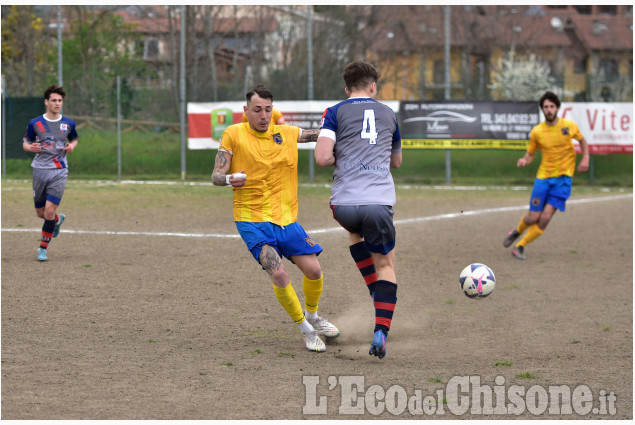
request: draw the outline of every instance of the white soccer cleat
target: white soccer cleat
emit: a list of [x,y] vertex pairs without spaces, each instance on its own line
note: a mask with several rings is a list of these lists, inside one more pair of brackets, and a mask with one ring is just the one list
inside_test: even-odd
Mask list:
[[314,332],[303,333],[307,350],[315,352],[326,352],[326,347],[323,341],[319,337],[317,331],[312,331]]
[[307,319],[310,325],[311,324],[318,334],[318,335],[322,335],[328,338],[335,338],[340,335],[340,331],[336,326],[329,322],[324,318],[319,316],[313,321]]

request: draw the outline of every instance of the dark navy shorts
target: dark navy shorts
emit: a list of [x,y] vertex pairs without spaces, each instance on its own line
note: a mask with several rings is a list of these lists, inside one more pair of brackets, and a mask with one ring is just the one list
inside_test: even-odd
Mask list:
[[393,221],[394,212],[392,206],[386,205],[331,205],[335,220],[345,229],[351,233],[356,233],[364,238],[365,244],[369,251],[385,255],[395,248],[396,233]]

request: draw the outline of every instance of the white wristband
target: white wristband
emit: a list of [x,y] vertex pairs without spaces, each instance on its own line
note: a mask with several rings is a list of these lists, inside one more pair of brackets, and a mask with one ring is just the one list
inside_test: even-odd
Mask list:
[[231,185],[230,180],[231,174],[227,174],[226,177],[226,179],[225,180],[227,185]]

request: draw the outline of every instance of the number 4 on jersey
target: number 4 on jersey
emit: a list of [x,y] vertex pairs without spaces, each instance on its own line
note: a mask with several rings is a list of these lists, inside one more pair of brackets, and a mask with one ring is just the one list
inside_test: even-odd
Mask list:
[[360,136],[363,139],[368,139],[368,143],[371,145],[376,145],[377,141],[378,134],[376,130],[375,113],[373,109],[364,110],[363,127]]

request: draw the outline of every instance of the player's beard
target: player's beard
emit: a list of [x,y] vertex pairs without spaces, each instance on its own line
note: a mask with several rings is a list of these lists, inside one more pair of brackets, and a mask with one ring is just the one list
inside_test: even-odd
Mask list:
[[557,121],[557,112],[555,112],[551,114],[545,114],[545,119],[547,122],[548,123],[552,125],[553,124]]

